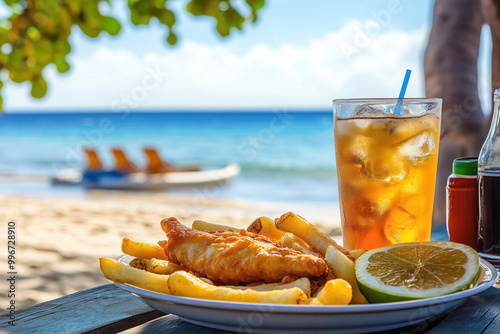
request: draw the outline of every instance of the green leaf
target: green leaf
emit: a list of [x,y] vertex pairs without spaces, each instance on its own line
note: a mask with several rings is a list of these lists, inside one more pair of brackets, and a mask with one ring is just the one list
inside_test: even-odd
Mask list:
[[142,14],[146,14],[149,12],[151,5],[148,0],[141,0],[136,3],[134,7]]
[[17,83],[21,83],[27,80],[27,75],[26,77],[25,73],[21,73],[16,71],[10,70],[9,73],[9,79]]
[[256,22],[258,16],[257,15],[258,10],[259,10],[264,7],[265,3],[265,1],[263,0],[246,0],[247,3],[251,8],[252,15],[251,16],[252,22]]
[[40,39],[40,33],[38,29],[34,26],[29,26],[27,30],[27,34],[32,40],[36,41]]
[[104,31],[105,31],[112,36],[114,36],[118,34],[121,28],[121,25],[119,21],[112,17],[104,17],[102,21],[102,27]]
[[170,32],[167,38],[167,43],[173,46],[174,45],[177,43],[177,37],[174,33]]
[[154,6],[158,8],[164,8],[166,4],[166,1],[168,0],[154,0]]
[[[85,0],[87,1],[82,1],[82,6],[83,4],[82,11],[83,9],[84,19],[85,25],[89,27],[91,29],[99,29],[101,25],[101,21],[103,17],[100,12],[98,8],[97,2],[95,1]],[[90,35],[89,35],[91,37],[95,37]]]
[[46,82],[42,76],[43,75],[37,75],[32,82],[32,84],[31,95],[36,98],[41,98],[46,94],[47,90],[47,86]]
[[21,69],[21,71],[24,67],[24,52],[20,48],[16,48],[12,50],[12,51],[8,56],[9,60],[7,61],[11,68],[17,69]]
[[193,0],[188,3],[186,7],[187,11],[196,16],[203,15],[209,15],[207,9],[208,5],[208,1],[206,0]]
[[98,36],[100,32],[100,30],[92,27],[92,28],[83,23],[79,23],[78,25],[82,32],[86,35],[90,37],[94,38]]
[[59,40],[54,42],[53,41],[53,46],[54,50],[58,53],[61,53],[62,55],[66,55],[70,53],[71,49],[71,47],[67,41],[63,41]]
[[5,67],[5,65],[8,61],[9,58],[8,55],[5,54],[0,52],[0,68],[1,68]]
[[172,11],[165,9],[166,10],[162,10],[161,14],[158,17],[159,21],[165,25],[169,27],[172,27],[175,23],[176,22],[174,14]]
[[32,43],[32,45],[36,62],[40,63],[44,65],[50,63],[53,56],[53,45],[50,41],[46,39],[42,39],[42,40]]
[[67,62],[64,56],[61,56],[59,55],[54,58],[54,63],[59,73],[63,73],[68,71],[70,69],[70,65]]
[[76,16],[80,14],[82,10],[81,9],[81,4],[77,1],[67,1],[66,3],[66,7],[67,7],[71,15]]
[[265,3],[265,0],[246,0],[247,4],[256,11],[264,7]]
[[0,27],[0,45],[2,45],[9,42],[8,38],[9,30],[2,27]]
[[226,11],[225,11],[223,16],[228,25],[231,26],[241,29],[243,22],[244,24],[244,19],[237,11],[232,8],[231,8]]
[[61,8],[61,23],[60,21],[61,29],[59,38],[62,39],[67,39],[71,31],[71,27],[73,23],[72,20],[70,12],[65,8]]
[[145,25],[149,24],[150,20],[150,17],[151,16],[142,14],[137,11],[131,9],[131,22],[135,25]]
[[28,80],[28,74],[25,68],[23,60],[17,57],[14,57],[10,56],[8,64],[10,65],[9,72],[9,78],[13,81],[19,83],[23,82],[27,80]]
[[222,23],[221,24],[220,20],[216,26],[216,29],[219,34],[223,37],[225,37],[229,35],[230,34],[230,30],[228,26],[226,24]]

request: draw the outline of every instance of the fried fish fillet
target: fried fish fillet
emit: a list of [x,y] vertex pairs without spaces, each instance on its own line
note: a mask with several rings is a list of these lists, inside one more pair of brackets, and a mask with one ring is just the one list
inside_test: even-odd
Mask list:
[[176,263],[212,280],[229,284],[237,284],[241,282],[253,282],[257,281],[278,282],[288,275],[292,275],[300,277],[312,276],[314,277],[323,275],[327,269],[326,263],[322,258],[312,255],[304,254],[288,248],[275,245],[269,238],[242,230],[239,234],[233,231],[225,231],[209,232],[194,230],[183,225],[174,218],[170,218],[162,220],[161,225],[169,240],[165,246],[165,252],[168,257],[169,261]]

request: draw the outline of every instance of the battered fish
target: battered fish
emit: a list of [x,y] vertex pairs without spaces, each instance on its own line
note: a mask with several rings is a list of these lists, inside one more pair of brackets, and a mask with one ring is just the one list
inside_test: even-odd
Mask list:
[[169,260],[214,281],[230,284],[237,284],[241,282],[254,282],[258,281],[273,282],[279,282],[287,275],[302,277],[310,276],[315,277],[323,275],[327,269],[326,262],[321,258],[313,255],[303,254],[297,251],[284,247],[277,246],[268,238],[260,235],[244,231],[239,232],[225,231],[209,232],[194,230],[183,225],[174,217],[162,220],[161,225],[169,240],[165,246],[165,252]]

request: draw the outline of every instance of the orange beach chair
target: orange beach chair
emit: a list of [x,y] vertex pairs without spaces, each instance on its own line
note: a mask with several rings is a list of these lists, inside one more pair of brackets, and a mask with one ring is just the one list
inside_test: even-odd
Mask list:
[[152,174],[185,171],[185,172],[192,171],[196,171],[200,170],[200,166],[196,164],[184,166],[176,166],[168,162],[161,159],[157,151],[153,148],[147,148],[143,149],[148,161],[146,168],[146,172]]
[[87,157],[87,164],[86,171],[98,171],[103,170],[103,166],[97,153],[94,149],[88,148],[84,148],[84,151]]
[[115,170],[126,173],[130,173],[139,172],[139,170],[135,165],[134,163],[130,161],[124,152],[124,151],[118,148],[112,148],[111,151],[115,159]]

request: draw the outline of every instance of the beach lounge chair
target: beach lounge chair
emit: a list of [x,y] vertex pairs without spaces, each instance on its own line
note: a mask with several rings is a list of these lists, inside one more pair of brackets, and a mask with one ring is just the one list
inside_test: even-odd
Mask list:
[[148,148],[142,149],[146,155],[148,163],[146,168],[146,172],[151,174],[155,174],[173,172],[181,172],[196,171],[200,170],[199,164],[195,164],[183,166],[176,166],[168,162],[161,159],[157,151],[153,148]]
[[112,148],[111,151],[115,159],[115,170],[118,171],[125,173],[132,173],[139,172],[139,170],[135,165],[134,163],[130,161],[124,152],[124,151],[118,148]]
[[87,164],[86,171],[99,171],[103,170],[103,166],[97,153],[94,149],[88,148],[84,148],[84,151],[87,157]]

